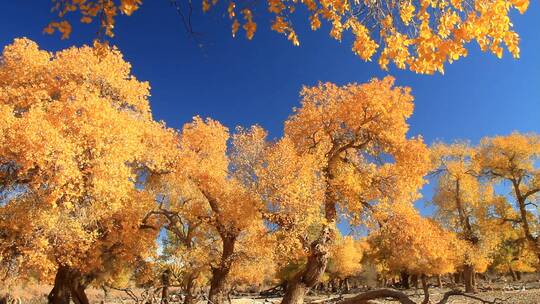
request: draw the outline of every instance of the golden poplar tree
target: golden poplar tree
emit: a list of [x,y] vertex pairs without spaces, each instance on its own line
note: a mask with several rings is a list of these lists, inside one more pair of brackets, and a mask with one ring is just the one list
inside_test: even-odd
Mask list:
[[368,237],[371,259],[389,271],[396,274],[404,272],[421,278],[425,298],[423,303],[429,302],[429,295],[427,281],[427,277],[445,274],[454,272],[458,266],[462,264],[464,246],[463,241],[459,239],[455,233],[445,230],[432,219],[424,218],[409,204],[395,204],[391,210],[378,210],[376,216],[381,224],[379,228],[372,232]]
[[535,201],[540,192],[540,167],[537,162],[540,158],[540,136],[533,134],[527,134],[513,133],[510,135],[483,138],[480,144],[478,153],[475,159],[476,164],[481,172],[486,176],[496,182],[508,182],[514,200],[513,204],[518,216],[510,216],[505,219],[519,224],[523,231],[524,236],[533,248],[536,248],[536,253],[540,260],[540,246],[537,229],[536,229],[539,219],[535,210],[537,207]]
[[349,278],[360,274],[362,267],[362,260],[364,255],[363,248],[363,240],[357,240],[350,236],[340,236],[333,245],[330,250],[328,267],[326,271],[331,281],[334,285],[338,284],[342,292],[348,292],[349,288]]
[[496,226],[496,219],[491,216],[489,210],[497,205],[500,198],[494,195],[492,185],[482,182],[479,178],[477,170],[473,160],[477,152],[475,148],[466,143],[456,143],[448,145],[437,143],[431,149],[434,167],[433,172],[437,179],[437,187],[432,202],[437,208],[437,218],[449,229],[459,234],[460,238],[467,243],[465,250],[465,259],[462,268],[464,273],[466,292],[475,291],[474,272],[484,272],[491,261],[491,256],[501,240],[501,236],[493,231]]
[[141,231],[138,226],[142,218],[153,206],[155,200],[138,185],[143,173],[160,172],[169,161],[161,146],[172,136],[162,125],[152,119],[148,101],[149,91],[148,83],[138,81],[131,73],[131,69],[118,50],[102,45],[75,47],[54,53],[40,50],[35,42],[25,39],[17,39],[3,50],[0,68],[0,189],[3,196],[0,206],[0,268],[13,275],[24,277],[33,274],[55,285],[49,296],[49,303],[68,303],[70,298],[76,303],[88,303],[84,290],[89,284],[100,280],[151,255],[154,248],[155,233]]
[[285,136],[266,149],[260,169],[255,170],[262,199],[267,207],[267,217],[277,227],[278,250],[292,250],[290,256],[306,257],[302,268],[288,281],[283,303],[301,303],[306,292],[317,283],[325,271],[332,242],[335,237],[339,209],[354,224],[362,224],[361,215],[378,203],[390,203],[401,198],[411,199],[418,196],[417,191],[424,182],[423,177],[429,166],[427,149],[420,138],[407,139],[408,126],[405,120],[412,114],[413,106],[409,88],[393,87],[394,78],[388,77],[382,80],[374,80],[365,84],[352,84],[341,87],[329,83],[303,88],[301,105],[285,123]]
[[[175,163],[169,167],[170,172],[158,176],[151,184],[157,184],[156,195],[165,197],[168,203],[149,215],[149,219],[160,219],[165,221],[164,227],[181,239],[187,239],[184,249],[193,250],[187,243],[195,244],[200,243],[196,255],[191,257],[199,261],[192,263],[199,265],[206,260],[211,271],[209,298],[212,303],[220,304],[226,299],[228,284],[231,279],[231,273],[235,268],[248,267],[260,261],[269,261],[263,257],[270,253],[264,250],[273,246],[266,243],[266,227],[263,225],[260,200],[244,182],[241,177],[243,173],[241,166],[236,164],[228,148],[230,134],[228,129],[215,120],[196,117],[191,123],[185,124],[179,135],[178,148],[174,153]],[[191,270],[195,276],[199,270],[195,268]],[[242,280],[236,271],[237,280]],[[241,146],[234,151],[242,151]],[[172,203],[178,201],[182,204]],[[197,241],[193,242],[196,235]]]

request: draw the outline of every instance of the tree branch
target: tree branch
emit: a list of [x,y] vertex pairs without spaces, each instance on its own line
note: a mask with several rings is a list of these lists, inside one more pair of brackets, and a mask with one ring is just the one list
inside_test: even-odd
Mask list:
[[[398,301],[402,304],[417,304],[407,295],[403,292],[397,290],[384,288],[386,289],[380,289],[368,291],[355,296],[351,298],[346,299],[337,303],[338,304],[365,304],[369,303],[368,301],[381,298],[390,298],[394,299]],[[460,296],[472,299],[484,304],[499,304],[506,303],[508,299],[504,299],[496,298],[492,301],[483,299],[479,297],[469,294],[467,294],[459,290],[452,290],[445,293],[440,301],[435,304],[446,304],[451,296]]]

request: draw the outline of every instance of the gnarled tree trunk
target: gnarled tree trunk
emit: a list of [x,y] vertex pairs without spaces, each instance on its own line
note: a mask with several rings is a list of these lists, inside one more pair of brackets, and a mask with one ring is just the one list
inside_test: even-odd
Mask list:
[[227,296],[226,284],[226,280],[231,268],[234,251],[235,244],[236,240],[236,236],[228,235],[224,234],[221,236],[223,244],[223,250],[221,260],[219,266],[212,268],[212,276],[210,284],[209,299],[212,304],[223,304]]
[[70,299],[76,304],[89,304],[89,301],[85,293],[85,290],[88,285],[90,280],[76,271],[64,266],[60,266],[57,272],[55,279],[54,286],[48,296],[48,304],[70,304]]
[[324,272],[327,266],[329,249],[328,247],[331,237],[331,230],[328,226],[322,230],[321,234],[317,240],[313,241],[310,246],[310,251],[306,265],[304,269],[298,273],[288,282],[287,289],[283,298],[281,304],[299,304],[303,303],[304,297],[309,290],[311,288],[315,286]]
[[338,200],[332,189],[330,181],[334,178],[334,171],[340,159],[339,157],[340,153],[336,152],[330,157],[325,172],[328,179],[325,195],[324,210],[327,223],[321,231],[319,237],[310,244],[310,249],[307,262],[305,268],[297,274],[288,282],[287,289],[283,298],[281,304],[299,304],[303,303],[305,295],[310,289],[316,285],[325,271],[328,262],[329,246],[334,237],[335,231],[334,231],[337,218],[337,212],[336,203]]

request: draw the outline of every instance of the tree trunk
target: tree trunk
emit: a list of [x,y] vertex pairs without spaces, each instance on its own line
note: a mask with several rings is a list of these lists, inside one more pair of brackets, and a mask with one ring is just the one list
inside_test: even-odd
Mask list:
[[385,288],[387,284],[387,280],[385,276],[382,276],[378,282],[379,282],[379,287]]
[[296,274],[290,281],[287,287],[288,287],[282,300],[281,304],[299,304],[303,303],[304,297],[309,290],[311,288],[316,285],[325,271],[328,260],[328,244],[331,238],[331,229],[328,227],[324,227],[318,239],[312,242],[310,246],[310,251],[305,268]]
[[409,275],[407,272],[401,272],[400,275],[401,279],[400,282],[402,287],[406,289],[408,289],[410,288],[409,279],[410,276]]
[[184,304],[192,304],[194,299],[194,295],[195,280],[194,276],[190,275],[186,280],[185,288],[184,292],[185,292]]
[[225,302],[226,292],[226,285],[225,287],[226,280],[226,276],[229,270],[226,270],[218,268],[214,268],[212,271],[212,277],[210,286],[209,297],[211,304],[222,304]]
[[345,278],[343,282],[344,282],[344,292],[347,293],[350,291],[350,287],[349,278]]
[[513,179],[511,181],[513,185],[515,195],[517,199],[520,213],[520,219],[522,228],[526,238],[536,250],[536,252],[538,259],[539,264],[540,262],[540,243],[538,237],[533,235],[530,230],[527,214],[526,205],[526,201],[528,197],[527,194],[523,195],[520,189],[520,181]]
[[474,266],[470,265],[465,265],[463,273],[464,273],[465,288],[465,292],[468,293],[472,293],[476,292],[474,278]]
[[53,289],[51,291],[48,296],[48,304],[69,304],[70,300],[70,291],[69,280],[68,269],[64,267],[60,267],[57,271],[55,278]]
[[85,293],[85,290],[89,282],[85,282],[84,277],[79,273],[64,266],[60,266],[57,271],[55,278],[54,286],[48,296],[48,304],[70,304],[70,299],[76,304],[89,304],[89,301]]
[[107,303],[109,299],[109,292],[108,288],[104,285],[101,286],[101,287],[103,291],[103,302]]
[[426,304],[430,303],[429,298],[429,287],[427,283],[427,279],[425,275],[423,274],[422,273],[421,278],[422,287],[424,294],[424,298],[422,302],[422,304]]
[[336,293],[337,291],[337,279],[334,278],[330,280],[331,291],[332,293]]
[[161,282],[163,286],[162,289],[161,303],[164,304],[168,304],[169,302],[169,295],[170,275],[170,271],[171,270],[167,269],[163,271],[161,278]]
[[82,281],[78,280],[74,280],[73,285],[73,287],[71,293],[72,297],[72,301],[76,304],[89,304],[89,301],[85,293],[86,285]]
[[288,288],[282,300],[282,304],[286,303],[291,304],[302,304],[304,300],[304,297],[308,290],[308,289],[303,283],[299,282],[291,282],[294,287],[292,288]]
[[406,294],[400,291],[391,289],[377,289],[375,290],[371,290],[360,294],[350,298],[347,298],[341,301],[337,302],[337,304],[362,304],[373,303],[371,300],[382,298],[392,298],[398,301],[402,304],[417,304],[409,298]]
[[416,275],[412,275],[411,278],[412,284],[416,290],[418,287],[418,276]]
[[516,271],[516,273],[517,281],[521,281],[522,277],[522,275],[520,271]]
[[460,272],[456,272],[456,274],[455,272],[453,276],[454,278],[454,282],[455,284],[459,284],[460,282]]
[[437,287],[442,288],[443,284],[442,285],[442,280],[441,275],[437,275]]
[[227,294],[226,287],[226,280],[230,271],[232,265],[232,261],[236,239],[236,236],[226,235],[222,235],[223,249],[222,255],[220,263],[218,267],[212,267],[212,276],[210,284],[209,301],[213,304],[224,304]]
[[513,267],[509,266],[509,271],[513,281],[517,281],[517,277],[515,271],[511,268]]

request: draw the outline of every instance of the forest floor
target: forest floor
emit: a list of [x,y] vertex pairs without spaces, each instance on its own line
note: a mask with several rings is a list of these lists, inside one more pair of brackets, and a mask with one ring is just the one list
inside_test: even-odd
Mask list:
[[[503,300],[496,303],[521,304],[540,304],[540,284],[501,284],[493,289],[497,290],[481,291],[473,295],[491,302],[496,299]],[[0,286],[0,295],[9,293],[15,298],[20,299],[20,301],[12,302],[18,304],[46,304],[46,299],[50,286],[28,286],[20,287],[8,290]],[[92,304],[104,303],[117,304],[131,304],[137,303],[123,291],[111,290],[105,300],[103,290],[95,288],[88,288],[87,294]],[[352,297],[358,293],[342,294],[313,295],[306,297],[305,302],[308,304],[332,304],[338,302],[340,299]],[[266,298],[265,297],[247,296],[236,296],[231,299],[232,304],[279,304],[281,298],[275,297]],[[431,303],[435,303],[442,298],[443,294],[451,289],[431,287],[430,294]],[[404,291],[410,298],[420,304],[423,299],[423,294],[421,289],[411,289]],[[451,304],[458,304],[479,303],[481,302],[459,296],[454,296],[446,303]],[[375,304],[397,304],[397,301],[390,299],[379,299],[369,302]],[[143,290],[133,290],[136,295],[140,295]],[[171,304],[176,303],[182,303],[179,301],[171,301]],[[202,304],[207,302],[202,300],[197,304]]]
[[[488,301],[501,300],[496,303],[520,304],[540,304],[540,289],[530,289],[528,290],[508,290],[486,291],[475,293],[474,296]],[[442,299],[444,293],[450,290],[445,288],[430,288],[430,299],[432,304]],[[325,298],[323,297],[308,297],[305,302],[312,302],[313,304],[333,302],[337,300],[335,295],[330,295]],[[447,303],[456,304],[481,303],[473,299],[457,296],[452,296]],[[421,303],[424,297],[420,289],[416,291],[410,290],[404,292],[414,301],[418,303]],[[376,304],[395,304],[400,302],[392,299],[379,299],[377,300],[372,300],[371,303]],[[351,297],[357,294],[348,294],[342,296],[346,298]],[[250,304],[246,302],[244,303],[232,303],[235,304]]]

